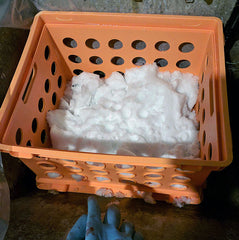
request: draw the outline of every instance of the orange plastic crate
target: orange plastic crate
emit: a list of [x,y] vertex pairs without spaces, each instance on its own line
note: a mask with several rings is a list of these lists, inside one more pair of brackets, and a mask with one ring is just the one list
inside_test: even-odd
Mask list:
[[[176,198],[187,197],[193,205],[201,202],[202,187],[211,171],[218,170],[230,164],[232,160],[232,147],[228,111],[226,86],[222,24],[219,19],[211,17],[177,16],[109,13],[49,12],[41,12],[35,18],[26,45],[0,112],[0,150],[21,159],[26,165],[36,173],[37,187],[43,189],[88,193],[96,193],[99,189],[104,188],[111,190],[112,195],[130,197],[141,197],[143,191],[153,192],[155,198],[171,202]],[[60,99],[63,95],[66,83],[75,75],[83,71],[92,72],[99,71],[107,77],[114,71],[124,71],[135,66],[136,61],[143,58],[146,63],[158,62],[162,71],[176,71],[189,72],[199,76],[199,93],[197,103],[195,107],[197,119],[201,124],[198,137],[201,145],[201,159],[174,159],[128,156],[75,152],[52,149],[46,117],[47,110],[57,109]],[[188,43],[195,48],[184,51],[182,47]],[[130,166],[124,170],[116,164],[125,164]],[[144,43],[139,50],[135,46],[137,42]],[[158,46],[162,43],[166,47],[162,49]],[[187,65],[180,65],[183,61]]]

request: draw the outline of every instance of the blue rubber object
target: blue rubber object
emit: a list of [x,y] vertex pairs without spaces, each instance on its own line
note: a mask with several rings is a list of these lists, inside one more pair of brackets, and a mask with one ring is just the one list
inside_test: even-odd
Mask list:
[[136,232],[133,224],[128,222],[123,222],[121,226],[120,225],[121,217],[120,212],[117,206],[112,205],[108,208],[102,223],[101,218],[101,214],[99,206],[96,198],[92,196],[88,198],[88,215],[82,215],[76,222],[70,231],[66,239],[67,240],[143,240],[143,236],[140,233]]

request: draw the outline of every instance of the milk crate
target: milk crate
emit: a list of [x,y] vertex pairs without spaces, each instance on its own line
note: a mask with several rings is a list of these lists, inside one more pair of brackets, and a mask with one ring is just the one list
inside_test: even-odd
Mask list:
[[[224,55],[224,44],[222,24],[219,19],[212,17],[176,16],[141,14],[105,13],[64,12],[43,12],[36,15],[25,47],[0,112],[0,150],[19,158],[36,174],[37,187],[41,189],[97,194],[120,197],[142,197],[144,192],[152,192],[155,199],[172,202],[176,199],[187,199],[187,203],[198,204],[202,199],[202,188],[210,172],[219,170],[229,165],[232,160],[232,146],[228,110]],[[190,159],[179,159],[133,156],[126,156],[68,151],[53,149],[51,144],[49,129],[46,119],[47,112],[57,108],[64,91],[66,84],[74,75],[78,75],[83,71],[96,73],[103,77],[107,77],[114,71],[124,72],[126,69],[153,62],[157,63],[161,71],[174,71],[189,72],[199,77],[199,94],[195,107],[196,117],[200,127],[198,137],[200,144],[200,158]]]

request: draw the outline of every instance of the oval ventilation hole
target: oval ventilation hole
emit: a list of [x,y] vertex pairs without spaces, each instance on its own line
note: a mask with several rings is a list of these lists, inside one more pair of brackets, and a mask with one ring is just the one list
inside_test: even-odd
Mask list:
[[131,45],[134,49],[139,50],[144,50],[142,49],[146,48],[146,43],[144,41],[140,40],[136,40],[134,41],[133,41]]
[[61,88],[62,86],[62,76],[59,76],[58,79],[57,84],[58,82],[58,88]]
[[80,57],[76,55],[69,55],[68,58],[71,62],[77,63],[81,63],[82,61]]
[[45,48],[44,54],[45,60],[48,60],[49,59],[50,51],[48,44]]
[[97,162],[93,162],[87,161],[86,163],[88,166],[89,167],[105,168],[105,165],[103,163]]
[[100,78],[104,78],[105,77],[105,73],[99,70],[95,71],[92,73],[99,75]]
[[175,170],[180,173],[186,173],[191,174],[196,172],[192,170],[189,170],[185,169],[177,168]]
[[38,102],[38,108],[39,112],[43,112],[44,108],[44,102],[43,98],[40,98]]
[[201,100],[203,103],[204,99],[204,88],[202,88],[201,96]]
[[56,168],[56,166],[52,164],[45,162],[37,162],[37,163],[40,167],[41,168],[45,170],[55,170]]
[[111,179],[107,177],[103,176],[97,176],[96,179],[97,181],[102,182],[111,182]]
[[119,49],[123,47],[123,43],[119,40],[117,39],[114,39],[110,40],[108,44],[110,48],[115,49]]
[[177,181],[184,182],[190,182],[191,180],[191,178],[185,176],[179,175],[177,176],[173,176],[172,179]]
[[17,145],[20,145],[22,140],[22,129],[20,128],[18,128],[16,132],[15,140]]
[[69,166],[65,165],[63,166],[69,170],[69,171],[74,172],[82,172],[83,170],[81,168],[73,166]]
[[191,65],[190,61],[186,60],[179,60],[176,64],[176,66],[179,68],[183,68],[181,69],[186,68],[187,68]]
[[82,181],[86,179],[86,177],[82,175],[78,174],[72,174],[71,177],[77,181]]
[[48,177],[53,178],[57,178],[58,179],[63,177],[60,173],[54,172],[48,172],[47,175]]
[[182,184],[178,184],[174,183],[175,184],[171,184],[170,187],[176,190],[186,190],[187,188],[187,186]]
[[202,74],[201,81],[201,85],[203,83],[204,77],[204,71]]
[[79,75],[84,71],[79,69],[74,69],[73,72],[74,74]]
[[204,130],[203,132],[202,144],[204,147],[206,140],[206,132]]
[[130,179],[119,179],[119,182],[122,183],[131,185],[135,185],[135,181],[134,181]]
[[149,171],[161,172],[165,170],[165,167],[158,167],[150,166],[146,166],[145,169]]
[[93,170],[91,171],[95,174],[102,175],[108,175],[108,172],[107,171],[97,170]]
[[212,158],[212,145],[213,144],[209,143],[208,148],[208,157],[210,161]]
[[57,96],[55,91],[52,95],[52,104],[55,105],[57,100]]
[[132,62],[133,64],[137,66],[141,66],[146,64],[146,60],[144,58],[140,57],[137,57],[133,59]]
[[170,47],[169,43],[165,41],[160,41],[155,44],[155,48],[159,51],[167,51]]
[[162,185],[158,182],[152,181],[148,181],[144,183],[146,185],[150,187],[155,187],[153,188],[158,187],[159,187]]
[[28,140],[26,144],[27,147],[31,147],[32,145],[31,140]]
[[43,129],[41,133],[41,143],[44,144],[46,140],[46,131]]
[[51,71],[52,75],[55,75],[56,71],[56,63],[54,61],[51,66]]
[[179,45],[179,50],[184,53],[187,53],[193,51],[194,47],[195,46],[191,43],[189,42],[185,42]]
[[35,117],[32,122],[32,131],[34,134],[37,130],[37,120]]
[[164,67],[168,65],[168,61],[166,59],[162,58],[159,58],[154,61],[157,65],[159,67]]
[[92,39],[87,39],[85,43],[87,47],[91,48],[92,49],[96,49],[100,47],[100,45],[99,41],[98,41],[95,39],[90,38]]
[[125,178],[131,178],[135,177],[135,174],[130,173],[126,172],[121,172],[119,173],[118,173],[120,177]]
[[76,164],[76,161],[67,159],[61,159],[61,161],[65,164]]
[[46,79],[44,87],[46,93],[48,93],[50,89],[50,83],[49,79]]
[[93,56],[89,58],[90,62],[94,64],[98,64],[97,65],[104,63],[103,62],[102,58],[101,58],[97,56]]
[[77,43],[73,38],[67,37],[68,38],[64,38],[63,41],[64,45],[70,48],[76,48],[77,47]]
[[206,113],[204,108],[202,111],[202,123],[204,123],[205,119],[206,115],[205,117]]
[[144,175],[145,178],[152,179],[162,179],[163,177],[163,176],[159,174],[155,174],[151,173],[153,174],[148,174]]
[[133,170],[134,168],[134,166],[133,165],[121,164],[115,164],[115,168],[118,170],[123,170],[121,169],[126,170]]
[[124,59],[118,56],[116,56],[112,58],[111,61],[112,63],[116,65],[120,65],[124,64]]

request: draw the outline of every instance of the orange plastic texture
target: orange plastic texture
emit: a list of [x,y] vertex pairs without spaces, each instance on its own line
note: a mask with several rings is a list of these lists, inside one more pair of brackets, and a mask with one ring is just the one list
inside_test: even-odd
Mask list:
[[[107,189],[112,195],[120,197],[142,197],[143,192],[152,192],[155,198],[171,202],[180,197],[187,197],[193,205],[201,202],[201,191],[205,181],[211,171],[220,169],[230,164],[232,160],[232,146],[228,112],[225,71],[222,23],[219,19],[211,17],[177,16],[109,13],[49,12],[41,12],[35,17],[26,45],[0,112],[0,150],[22,159],[25,164],[37,174],[37,188],[88,193],[99,193],[99,189]],[[199,76],[199,93],[197,103],[195,107],[197,119],[201,124],[198,137],[201,145],[201,159],[174,159],[112,155],[64,151],[52,149],[46,117],[47,110],[57,109],[60,99],[63,95],[66,83],[75,75],[82,71],[95,72],[108,76],[114,71],[123,71],[142,63],[157,62],[162,71],[176,71],[189,72]],[[184,46],[192,47],[185,50]],[[125,164],[124,168],[120,164]]]

